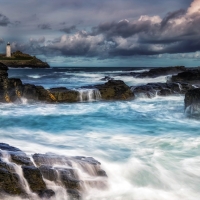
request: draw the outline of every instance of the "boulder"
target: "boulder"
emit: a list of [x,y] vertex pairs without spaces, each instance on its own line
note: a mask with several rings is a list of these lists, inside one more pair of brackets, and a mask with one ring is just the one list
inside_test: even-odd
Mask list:
[[119,80],[110,80],[104,84],[100,85],[96,85],[95,88],[96,88],[100,91],[101,95],[101,98],[105,100],[127,100],[135,97],[129,86],[126,85],[123,81]]

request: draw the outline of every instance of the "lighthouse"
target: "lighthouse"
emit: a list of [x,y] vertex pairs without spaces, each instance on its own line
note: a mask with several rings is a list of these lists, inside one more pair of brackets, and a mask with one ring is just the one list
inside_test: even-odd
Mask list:
[[6,57],[11,57],[11,46],[9,42],[8,41],[6,48]]

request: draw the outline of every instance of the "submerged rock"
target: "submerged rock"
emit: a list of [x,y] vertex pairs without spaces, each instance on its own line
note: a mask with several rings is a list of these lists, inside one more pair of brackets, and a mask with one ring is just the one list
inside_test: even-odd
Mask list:
[[0,196],[5,195],[9,196],[10,195],[14,196],[25,197],[29,199],[35,199],[36,195],[38,199],[51,199],[56,196],[56,192],[51,189],[46,182],[46,180],[53,182],[57,187],[61,187],[66,190],[69,199],[74,199],[78,200],[82,198],[88,190],[95,188],[101,190],[107,188],[107,176],[105,171],[101,169],[101,163],[91,157],[76,156],[74,157],[62,156],[54,154],[34,154],[32,157],[36,166],[33,163],[30,158],[23,152],[19,149],[15,147],[10,146],[4,143],[0,143]]
[[185,105],[185,109],[187,114],[192,115],[200,115],[200,88],[196,88],[196,89],[189,90],[185,95],[185,101],[184,99]]

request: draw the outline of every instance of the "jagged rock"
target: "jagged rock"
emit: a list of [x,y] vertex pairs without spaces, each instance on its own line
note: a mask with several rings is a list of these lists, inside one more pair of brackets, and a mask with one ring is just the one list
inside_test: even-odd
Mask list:
[[111,80],[106,83],[101,85],[96,85],[95,88],[99,89],[99,90],[101,94],[101,98],[105,100],[125,100],[129,99],[134,98],[134,95],[130,89],[130,87],[126,85],[123,81],[119,80]]
[[196,88],[196,89],[189,90],[185,95],[185,101],[184,99],[185,105],[185,107],[187,114],[192,115],[200,115],[200,88]]

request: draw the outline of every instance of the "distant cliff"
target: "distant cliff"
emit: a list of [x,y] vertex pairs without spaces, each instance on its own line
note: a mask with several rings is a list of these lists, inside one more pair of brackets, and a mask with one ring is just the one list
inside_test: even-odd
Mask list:
[[34,56],[30,56],[29,54],[25,54],[20,51],[17,51],[11,54],[13,55],[9,58],[8,58],[4,55],[0,55],[0,62],[8,66],[8,67],[19,68],[23,68],[27,67],[34,68],[49,68],[50,66],[49,67],[48,63],[42,61]]

